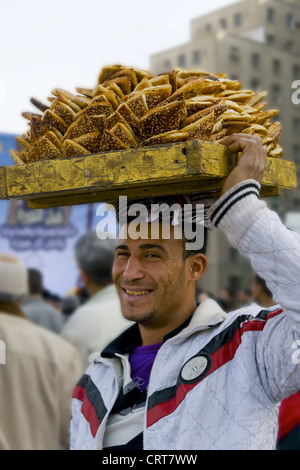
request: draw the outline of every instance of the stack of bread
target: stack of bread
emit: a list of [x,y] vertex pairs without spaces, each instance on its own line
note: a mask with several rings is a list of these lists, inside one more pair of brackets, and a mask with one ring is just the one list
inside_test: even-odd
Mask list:
[[251,90],[242,89],[241,82],[229,79],[226,74],[219,73],[213,74],[199,70],[188,70],[176,69],[153,77],[150,72],[135,68],[117,65],[102,68],[98,78],[98,82],[94,88],[76,88],[76,94],[58,88],[53,90],[48,98],[49,104],[44,104],[34,98],[30,100],[38,112],[25,112],[21,114],[28,120],[29,128],[22,136],[16,138],[21,150],[11,150],[11,155],[17,165],[44,160],[82,156],[98,153],[181,142],[193,139],[215,142],[228,135],[235,133],[257,134],[261,137],[270,157],[279,158],[283,157],[283,150],[279,143],[282,126],[274,118],[279,111],[275,109],[265,110],[267,103],[265,99],[267,92],[256,93]]

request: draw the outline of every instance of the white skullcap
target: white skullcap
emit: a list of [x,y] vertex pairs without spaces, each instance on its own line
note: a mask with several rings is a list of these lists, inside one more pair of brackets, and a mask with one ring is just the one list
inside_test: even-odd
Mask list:
[[17,258],[13,256],[4,254],[0,254],[0,294],[7,294],[18,297],[26,295],[28,291],[27,270],[25,266],[22,261]]

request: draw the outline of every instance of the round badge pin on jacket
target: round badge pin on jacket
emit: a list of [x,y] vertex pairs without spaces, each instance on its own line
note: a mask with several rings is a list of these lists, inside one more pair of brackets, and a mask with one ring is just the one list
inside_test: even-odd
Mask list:
[[200,354],[193,357],[187,361],[184,365],[181,370],[180,379],[181,377],[181,382],[186,383],[193,383],[198,381],[202,379],[206,374],[210,368],[211,364],[211,359],[209,355],[205,354]]

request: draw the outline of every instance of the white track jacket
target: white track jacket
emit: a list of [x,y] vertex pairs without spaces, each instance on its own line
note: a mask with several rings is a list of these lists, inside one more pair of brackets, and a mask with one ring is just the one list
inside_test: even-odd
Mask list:
[[[210,209],[209,214],[214,225],[224,231],[233,247],[249,259],[255,272],[265,280],[274,297],[275,302],[282,307],[270,312],[251,306],[227,314],[212,300],[205,300],[196,310],[188,326],[164,342],[155,359],[151,373],[145,410],[143,439],[145,450],[186,450],[275,449],[277,433],[278,407],[282,400],[300,389],[300,241],[298,235],[284,226],[276,213],[269,210],[265,202],[259,199],[260,184],[253,180],[247,180],[237,185],[221,197]],[[98,353],[74,391],[71,431],[71,449],[102,449],[107,419],[121,389],[125,393],[131,387],[130,366],[126,354],[116,354],[112,357],[103,357]]]

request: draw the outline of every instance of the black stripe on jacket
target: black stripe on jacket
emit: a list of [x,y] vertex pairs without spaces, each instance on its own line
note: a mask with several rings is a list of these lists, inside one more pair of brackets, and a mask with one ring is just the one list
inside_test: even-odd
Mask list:
[[180,371],[177,381],[175,385],[153,393],[148,400],[148,404],[147,415],[148,413],[147,425],[149,426],[163,417],[173,412],[184,398],[187,393],[210,374],[233,358],[238,347],[241,342],[241,338],[245,331],[261,331],[264,327],[268,319],[282,312],[281,308],[272,312],[265,310],[261,311],[257,316],[247,315],[241,315],[230,325],[216,336],[202,349],[195,355],[189,359],[189,361],[195,357],[202,356],[211,358],[210,363],[205,371],[205,375],[200,375],[198,381],[194,380],[189,383],[182,380]]

